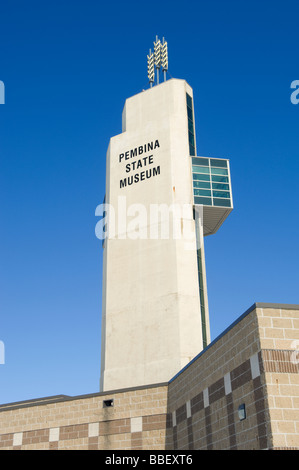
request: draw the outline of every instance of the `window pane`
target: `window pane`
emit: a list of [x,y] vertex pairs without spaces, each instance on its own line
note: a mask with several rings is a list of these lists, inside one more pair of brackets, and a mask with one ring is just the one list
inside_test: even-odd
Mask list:
[[227,167],[227,160],[217,159],[212,159],[210,160],[211,166],[216,167],[228,168]]
[[226,198],[230,198],[230,193],[228,192],[217,191],[213,191],[213,197],[219,198],[217,197]]
[[228,175],[228,171],[227,169],[217,168],[211,168],[211,172],[214,176],[215,174],[218,175]]
[[229,190],[229,184],[217,183],[213,183],[212,186],[213,189],[224,190],[230,191]]
[[195,150],[194,146],[192,146],[189,142],[189,152],[191,156],[195,156]]
[[220,206],[231,207],[231,204],[230,199],[218,199],[214,198],[213,201],[214,206]]
[[219,182],[228,183],[229,181],[228,177],[226,176],[212,176],[212,181],[215,182]]
[[208,167],[198,166],[192,165],[192,171],[196,173],[205,173],[209,174],[210,171]]
[[211,198],[203,197],[194,197],[194,200],[195,204],[211,205],[210,206],[212,205],[212,201]]
[[195,147],[195,144],[194,135],[189,132],[189,144],[193,147]]
[[190,95],[186,94],[187,100],[187,106],[192,108],[192,99]]
[[189,119],[188,120],[188,128],[189,132],[194,133],[193,123],[194,122]]
[[205,174],[194,174],[193,172],[193,180],[208,181],[210,181],[210,176]]
[[187,106],[187,111],[188,117],[193,123],[193,116],[192,109],[188,107]]
[[194,195],[197,196],[202,196],[211,197],[211,192],[210,190],[198,189],[194,189]]
[[210,186],[210,182],[198,181],[193,181],[193,187],[196,188],[202,188],[211,189]]
[[209,160],[206,158],[196,157],[192,159],[192,163],[195,165],[209,166]]

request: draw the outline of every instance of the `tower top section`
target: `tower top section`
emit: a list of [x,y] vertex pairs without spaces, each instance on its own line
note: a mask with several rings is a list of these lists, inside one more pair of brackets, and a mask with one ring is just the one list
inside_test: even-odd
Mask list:
[[162,42],[156,35],[156,41],[152,44],[154,44],[154,50],[150,49],[149,51],[149,55],[147,55],[147,64],[148,76],[150,87],[152,87],[155,81],[155,74],[156,76],[156,83],[158,86],[160,77],[159,78],[160,72],[160,68],[164,75],[164,81],[166,81],[166,72],[168,69],[168,45],[163,36]]

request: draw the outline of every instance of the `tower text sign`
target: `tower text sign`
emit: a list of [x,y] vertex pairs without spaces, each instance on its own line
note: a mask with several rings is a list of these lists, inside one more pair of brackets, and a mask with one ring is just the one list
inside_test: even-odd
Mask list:
[[123,188],[150,178],[155,176],[160,175],[160,165],[155,166],[155,153],[150,153],[161,147],[158,139],[155,140],[141,145],[119,154],[119,162],[123,165],[126,176],[122,179],[120,179],[120,188]]

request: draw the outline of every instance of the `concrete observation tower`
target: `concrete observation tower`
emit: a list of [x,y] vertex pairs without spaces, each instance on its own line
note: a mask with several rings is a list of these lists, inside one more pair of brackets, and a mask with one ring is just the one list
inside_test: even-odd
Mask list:
[[197,156],[192,87],[183,79],[166,79],[168,64],[167,41],[156,38],[154,49],[148,56],[148,68],[149,88],[126,100],[122,116],[122,133],[110,139],[106,160],[106,189],[105,202],[108,215],[103,247],[103,289],[101,372],[100,389],[104,391],[167,382],[210,343],[209,315],[204,248],[204,237],[216,233],[233,208],[229,161],[224,158]]

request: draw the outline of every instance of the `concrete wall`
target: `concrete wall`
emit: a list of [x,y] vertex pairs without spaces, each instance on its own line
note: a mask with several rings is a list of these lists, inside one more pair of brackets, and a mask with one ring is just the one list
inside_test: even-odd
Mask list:
[[[107,450],[138,449],[150,450],[229,449],[299,449],[299,354],[295,351],[299,344],[299,306],[287,305],[255,304],[181,371],[167,383],[76,397],[62,396],[0,406],[0,449],[103,449]],[[246,419],[239,420],[238,408],[245,403]],[[114,399],[114,407],[103,407],[103,400]]]
[[[115,216],[115,233],[110,232],[104,244],[102,329],[101,384],[102,391],[167,381],[193,358],[203,347],[197,263],[195,222],[193,218],[193,208],[191,160],[189,153],[186,93],[192,94],[192,90],[184,80],[172,79],[127,99],[123,113],[123,132],[110,140],[107,156],[106,201]],[[151,177],[124,186],[120,183],[141,174],[146,176],[146,170],[152,171]],[[152,162],[141,168],[132,169],[132,164],[143,164],[143,157],[148,159],[151,155]],[[153,149],[145,151],[144,144],[153,143]],[[159,168],[159,174],[153,175],[153,168]],[[131,149],[139,154],[131,157]],[[171,206],[179,210],[170,211]]]

